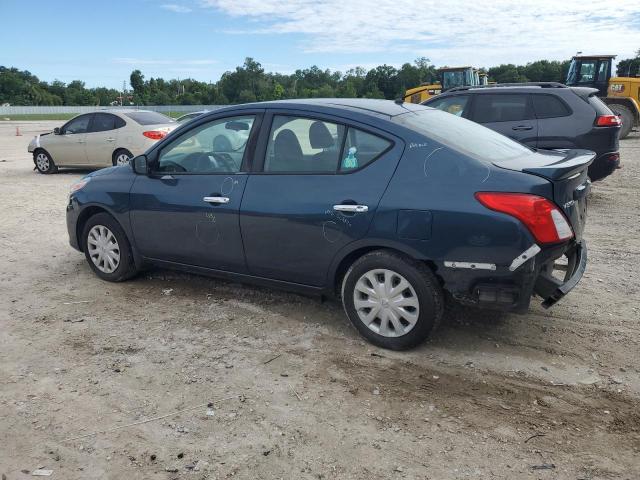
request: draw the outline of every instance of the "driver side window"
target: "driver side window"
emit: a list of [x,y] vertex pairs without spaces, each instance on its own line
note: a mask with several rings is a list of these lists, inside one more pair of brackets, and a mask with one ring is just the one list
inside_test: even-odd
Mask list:
[[65,125],[62,129],[62,134],[77,134],[86,133],[88,128],[89,122],[93,114],[88,114],[79,116],[73,119]]
[[244,154],[255,118],[255,115],[247,116],[229,117],[212,121],[199,126],[187,132],[162,149],[159,156],[157,169],[157,173],[182,173],[201,174],[236,173],[240,170]]

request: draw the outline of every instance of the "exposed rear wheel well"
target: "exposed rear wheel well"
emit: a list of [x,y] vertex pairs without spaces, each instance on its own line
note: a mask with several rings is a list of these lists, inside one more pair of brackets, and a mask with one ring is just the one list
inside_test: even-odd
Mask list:
[[[377,250],[383,250],[396,253],[403,256],[407,256],[405,253],[397,249],[379,246],[367,246],[356,250],[350,253],[342,259],[336,270],[334,277],[334,284],[333,286],[335,295],[339,297],[341,292],[342,284],[345,275],[349,268],[357,259],[370,252]],[[441,286],[443,285],[443,281],[441,277],[437,275],[435,265],[431,262],[426,260],[422,262],[433,272]]]

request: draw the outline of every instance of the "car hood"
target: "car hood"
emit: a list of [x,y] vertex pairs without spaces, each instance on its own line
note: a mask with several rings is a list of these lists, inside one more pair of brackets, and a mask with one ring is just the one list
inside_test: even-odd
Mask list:
[[89,173],[84,177],[92,177],[92,178],[110,175],[121,173],[125,173],[124,170],[127,169],[131,172],[131,167],[128,165],[121,165],[119,166],[114,166],[105,168]]

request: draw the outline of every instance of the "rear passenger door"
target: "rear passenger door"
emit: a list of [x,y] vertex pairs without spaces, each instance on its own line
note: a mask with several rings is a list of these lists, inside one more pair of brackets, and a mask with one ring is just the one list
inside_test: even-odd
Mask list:
[[538,123],[538,138],[537,147],[544,149],[578,148],[576,138],[579,133],[579,126],[584,130],[583,123],[572,122],[572,112],[569,106],[556,96],[549,94],[532,94],[531,97],[534,110]]
[[538,123],[533,112],[529,94],[523,93],[479,93],[474,96],[472,120],[513,139],[532,147],[537,147]]
[[257,276],[320,287],[325,285],[328,267],[338,251],[346,245],[361,238],[366,234],[380,200],[396,167],[403,148],[402,142],[388,134],[369,127],[350,125],[328,116],[301,116],[296,113],[283,111],[266,119],[258,150],[263,152],[261,164],[249,177],[242,201],[240,223],[247,264],[250,273]]

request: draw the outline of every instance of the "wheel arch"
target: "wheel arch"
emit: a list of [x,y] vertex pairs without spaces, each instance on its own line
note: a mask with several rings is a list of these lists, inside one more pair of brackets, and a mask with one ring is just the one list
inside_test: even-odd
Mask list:
[[131,151],[131,150],[125,147],[121,147],[119,146],[114,149],[112,153],[112,162],[114,162],[116,157],[116,154],[121,151],[125,151],[129,153],[133,159],[134,154]]
[[608,105],[619,105],[627,107],[630,111],[634,118],[634,125],[640,123],[640,109],[638,105],[635,100],[629,97],[605,97],[601,99]]
[[428,258],[421,252],[405,244],[394,241],[381,239],[377,241],[367,241],[355,242],[344,248],[335,256],[328,273],[327,286],[328,294],[335,296],[339,296],[343,279],[350,266],[359,258],[372,251],[379,250],[385,250],[395,252],[426,264],[432,271],[442,285],[442,279],[437,275],[435,263]]

